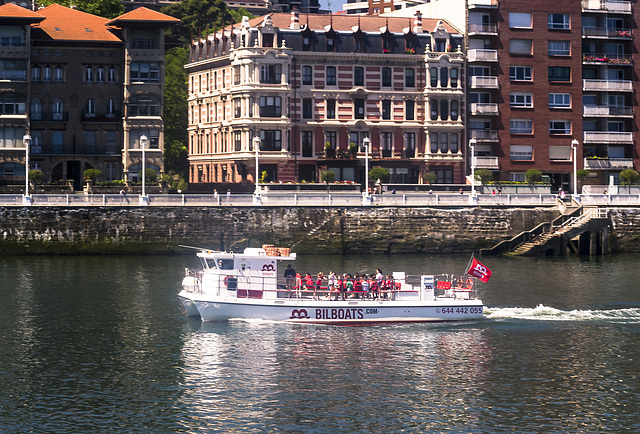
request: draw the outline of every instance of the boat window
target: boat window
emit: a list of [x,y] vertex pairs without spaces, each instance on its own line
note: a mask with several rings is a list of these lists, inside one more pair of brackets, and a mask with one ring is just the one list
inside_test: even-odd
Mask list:
[[206,268],[213,269],[217,268],[216,267],[215,264],[215,260],[213,259],[205,259],[207,265]]
[[230,270],[234,269],[234,260],[232,259],[219,259],[218,261],[218,265],[219,269],[224,270]]

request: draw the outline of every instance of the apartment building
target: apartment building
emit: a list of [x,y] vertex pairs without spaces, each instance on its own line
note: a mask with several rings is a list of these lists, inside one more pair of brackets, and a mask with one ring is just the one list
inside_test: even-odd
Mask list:
[[42,170],[48,182],[73,180],[77,189],[81,187],[84,170],[91,168],[100,169],[107,180],[124,179],[132,181],[140,177],[141,160],[140,137],[145,135],[149,140],[146,166],[163,173],[163,133],[162,104],[164,80],[164,28],[179,20],[145,8],[139,8],[111,20],[61,6],[56,4],[33,11],[11,4],[0,5],[0,182],[15,183],[26,176],[24,135],[31,135],[30,168]]
[[320,172],[327,170],[334,172],[338,181],[363,182],[367,157],[370,168],[377,166],[389,169],[392,183],[421,183],[424,171],[435,172],[442,183],[463,182],[465,169],[463,113],[464,101],[464,56],[460,48],[463,42],[459,31],[443,20],[423,19],[419,13],[414,19],[299,14],[295,11],[290,14],[273,14],[240,23],[192,42],[190,63],[186,67],[189,74],[189,134],[190,188],[203,191],[224,188],[249,191],[253,188],[257,163],[265,181],[278,182],[320,181]]

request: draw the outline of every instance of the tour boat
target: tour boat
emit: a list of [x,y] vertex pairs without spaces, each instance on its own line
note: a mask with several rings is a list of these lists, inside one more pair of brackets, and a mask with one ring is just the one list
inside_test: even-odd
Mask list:
[[368,290],[355,286],[358,290],[347,291],[328,284],[326,279],[316,287],[316,275],[313,276],[313,286],[306,285],[303,278],[284,278],[281,265],[295,260],[297,256],[288,249],[265,245],[260,248],[246,248],[243,253],[226,252],[201,249],[197,252],[202,268],[196,271],[186,269],[179,296],[189,316],[199,317],[204,321],[225,321],[235,319],[257,319],[282,322],[344,325],[475,320],[483,318],[483,303],[477,296],[477,279],[465,272],[464,276],[444,275],[408,275],[403,272],[394,272],[391,279],[377,284],[373,282]]

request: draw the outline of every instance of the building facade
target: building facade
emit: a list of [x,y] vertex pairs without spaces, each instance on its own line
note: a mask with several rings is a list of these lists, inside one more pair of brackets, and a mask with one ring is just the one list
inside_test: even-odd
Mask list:
[[111,20],[54,4],[34,12],[11,4],[0,6],[0,61],[3,65],[0,95],[3,101],[0,117],[0,180],[10,184],[26,176],[23,135],[31,135],[30,169],[42,170],[47,182],[73,180],[76,188],[81,187],[84,170],[94,168],[102,172],[105,180],[125,179],[133,181],[140,177],[141,154],[139,137],[144,135],[149,138],[146,166],[164,172],[162,103],[164,79],[164,28],[178,20],[151,10],[140,8]]
[[[189,134],[190,188],[203,191],[211,188],[253,189],[258,159],[260,181],[281,182],[318,182],[323,171],[333,171],[337,181],[363,182],[366,156],[370,167],[380,166],[389,170],[392,183],[422,183],[422,173],[429,171],[436,173],[440,182],[463,182],[465,169],[463,122],[464,112],[464,54],[459,50],[463,37],[443,20],[423,20],[420,15],[411,20],[395,18],[317,15],[304,15],[302,24],[296,11],[289,14],[273,14],[242,23],[192,42],[190,63],[186,67],[189,74]],[[254,143],[261,146],[256,154]]]

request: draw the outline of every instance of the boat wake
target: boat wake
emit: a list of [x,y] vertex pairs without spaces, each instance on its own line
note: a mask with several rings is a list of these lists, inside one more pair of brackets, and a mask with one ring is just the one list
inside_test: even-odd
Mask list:
[[488,319],[509,319],[507,318],[534,320],[557,321],[604,321],[624,323],[635,323],[640,322],[640,308],[611,309],[603,310],[562,310],[542,305],[532,308],[526,308],[514,307],[508,308],[486,307],[484,312]]

